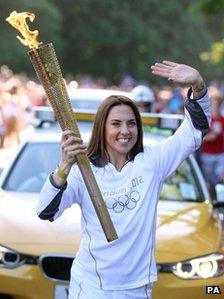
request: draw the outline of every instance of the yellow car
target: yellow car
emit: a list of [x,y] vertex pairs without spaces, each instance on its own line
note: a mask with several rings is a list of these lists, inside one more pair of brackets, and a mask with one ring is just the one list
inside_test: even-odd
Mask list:
[[[2,172],[0,182],[0,298],[37,299],[67,299],[71,265],[79,246],[80,238],[80,208],[76,205],[65,211],[63,215],[53,223],[40,220],[36,215],[35,207],[39,192],[48,174],[55,169],[60,153],[60,131],[51,117],[50,122],[42,121],[40,126],[29,140],[22,144],[10,165]],[[206,292],[210,294],[220,292],[224,293],[224,239],[222,233],[222,225],[218,210],[213,207],[206,185],[193,155],[181,164],[178,169],[165,183],[158,206],[157,245],[157,262],[159,275],[153,291],[153,299],[181,299],[190,298],[195,299],[208,298]],[[171,134],[180,122],[180,118],[176,116],[166,116],[146,114],[142,116],[144,125],[144,142],[146,146],[159,141]],[[85,142],[89,140],[94,115],[90,113],[77,113],[81,134]]]

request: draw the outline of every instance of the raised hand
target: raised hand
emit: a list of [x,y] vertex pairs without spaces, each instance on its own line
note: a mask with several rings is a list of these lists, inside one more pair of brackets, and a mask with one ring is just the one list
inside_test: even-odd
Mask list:
[[155,63],[155,65],[151,66],[152,72],[153,74],[166,78],[170,81],[183,84],[191,85],[193,90],[194,96],[195,97],[200,97],[206,88],[203,79],[198,71],[192,67],[184,64],[179,64],[174,62],[168,61],[164,61],[161,63]]

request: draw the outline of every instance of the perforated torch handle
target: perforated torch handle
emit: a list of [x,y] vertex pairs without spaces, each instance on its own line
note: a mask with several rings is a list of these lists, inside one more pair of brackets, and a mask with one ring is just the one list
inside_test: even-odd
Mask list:
[[[76,136],[81,137],[68,95],[58,60],[52,43],[46,44],[36,49],[30,49],[29,54],[30,58],[38,77],[42,84],[62,130],[69,128],[74,132]],[[118,238],[118,237],[108,211],[93,173],[88,159],[85,154],[79,154],[77,157],[77,163],[82,175],[93,205],[108,242],[112,241]]]

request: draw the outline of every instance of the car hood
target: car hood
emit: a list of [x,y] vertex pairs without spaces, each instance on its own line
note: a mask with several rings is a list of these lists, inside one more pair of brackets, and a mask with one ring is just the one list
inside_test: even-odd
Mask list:
[[157,261],[161,263],[166,262],[175,262],[181,259],[182,260],[193,257],[205,255],[219,250],[221,241],[221,228],[220,223],[218,220],[218,215],[213,210],[211,204],[205,202],[199,203],[181,202],[171,202],[159,201],[158,207],[157,230],[156,234],[157,246]]
[[45,221],[42,220],[37,216],[35,208],[38,197],[38,193],[12,192],[4,191],[0,190],[0,245],[5,246],[20,252],[36,255],[48,252],[63,253],[73,253],[77,250],[80,240],[80,215],[81,215],[79,207],[74,204],[71,208],[64,212],[62,216],[53,222]]
[[[81,213],[78,206],[74,205],[63,213],[63,215],[54,222],[44,221],[38,218],[35,209],[38,193],[8,192],[1,189],[0,194],[0,245],[5,246],[23,253],[38,255],[48,252],[73,254],[77,251],[80,240],[80,221]],[[207,254],[211,252],[218,251],[221,235],[221,229],[216,217],[212,212],[212,207],[207,203],[194,203],[166,202],[160,201],[158,205],[157,232],[157,262],[174,262],[181,259]]]

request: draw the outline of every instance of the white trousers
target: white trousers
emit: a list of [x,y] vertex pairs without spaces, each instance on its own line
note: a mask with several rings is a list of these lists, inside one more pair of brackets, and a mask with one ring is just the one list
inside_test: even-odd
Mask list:
[[104,290],[100,289],[90,286],[85,282],[84,281],[79,283],[73,279],[72,278],[70,282],[69,293],[69,299],[151,299],[152,297],[152,283],[150,283],[144,286],[136,288],[124,290]]

